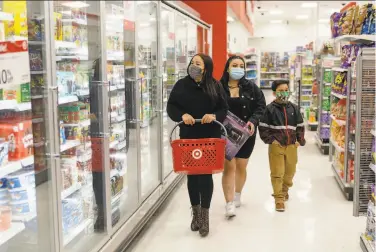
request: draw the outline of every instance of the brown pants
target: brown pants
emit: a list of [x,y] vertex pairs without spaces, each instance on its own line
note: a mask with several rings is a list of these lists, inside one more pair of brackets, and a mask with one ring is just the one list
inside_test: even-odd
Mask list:
[[273,195],[277,204],[279,202],[284,202],[285,196],[289,189],[293,184],[293,178],[295,174],[296,170],[297,158],[297,146],[293,145],[284,146],[282,147],[276,144],[270,144],[269,147],[269,161],[271,173],[271,179],[273,190]]

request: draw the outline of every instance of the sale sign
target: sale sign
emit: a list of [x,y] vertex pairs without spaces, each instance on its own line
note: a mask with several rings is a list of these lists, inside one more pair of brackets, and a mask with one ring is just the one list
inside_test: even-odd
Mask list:
[[29,64],[28,45],[26,40],[21,40],[23,41],[0,42],[0,89],[7,88],[14,88],[14,85],[19,85],[30,82],[30,71]]

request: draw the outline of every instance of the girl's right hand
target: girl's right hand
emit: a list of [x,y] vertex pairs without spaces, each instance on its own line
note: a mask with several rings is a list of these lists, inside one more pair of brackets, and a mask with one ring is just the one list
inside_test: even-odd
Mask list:
[[182,117],[182,119],[184,123],[184,124],[189,125],[193,125],[195,124],[195,120],[192,116],[188,114],[184,114]]

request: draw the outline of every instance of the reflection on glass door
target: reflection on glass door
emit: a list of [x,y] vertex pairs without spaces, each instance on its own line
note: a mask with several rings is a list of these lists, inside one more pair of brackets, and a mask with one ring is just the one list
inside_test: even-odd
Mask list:
[[188,29],[187,18],[177,13],[175,15],[175,27],[176,35],[175,33],[176,39],[175,39],[176,61],[176,70],[177,78],[180,79],[186,76],[187,74],[187,66],[189,62],[188,60],[187,43],[187,37]]
[[197,43],[198,45],[197,33],[198,29],[197,28],[198,26],[191,20],[189,20],[187,30],[188,28],[188,41],[187,50],[188,58],[188,62],[190,62],[193,57],[193,56],[197,54]]
[[48,110],[48,103],[47,88],[48,84],[46,50],[46,37],[44,28],[46,16],[45,6],[42,1],[0,1],[1,14],[0,23],[0,70],[1,74],[0,85],[0,251],[14,252],[33,251],[55,251],[55,246],[52,203],[53,199],[52,193],[51,160],[46,158],[51,151],[49,143],[51,142],[48,125],[51,119]]
[[56,70],[56,84],[58,88],[59,136],[55,136],[60,140],[60,166],[58,170],[61,179],[60,183],[61,193],[60,219],[62,244],[64,251],[89,251],[100,241],[99,236],[106,234],[105,202],[104,157],[104,144],[103,109],[103,97],[104,89],[101,62],[100,2],[91,1],[86,2],[78,1],[53,1],[54,31]]
[[141,126],[140,133],[141,159],[141,197],[144,198],[150,194],[160,183],[159,166],[159,133],[159,119],[157,111],[159,83],[157,72],[157,31],[157,3],[148,1],[137,1],[136,5],[137,21],[137,36],[138,80],[140,98],[140,113],[139,117]]
[[131,123],[132,114],[128,107],[134,106],[131,102],[133,87],[136,82],[135,57],[134,53],[135,33],[134,15],[135,11],[133,1],[106,1],[106,25],[107,73],[107,78],[109,85],[109,112],[110,132],[110,176],[112,220],[112,226],[118,224],[118,228],[122,222],[118,220],[127,218],[137,206],[138,200],[137,165],[137,158],[137,145],[135,144],[136,134],[135,130]]
[[161,52],[160,54],[162,58],[162,71],[163,79],[162,77],[163,89],[163,105],[162,109],[163,113],[163,138],[162,142],[163,154],[163,173],[164,178],[168,176],[173,170],[172,165],[172,153],[169,142],[169,134],[172,129],[175,125],[173,121],[168,117],[166,109],[168,99],[171,91],[176,81],[175,74],[175,27],[174,23],[175,14],[172,10],[162,7],[161,14]]

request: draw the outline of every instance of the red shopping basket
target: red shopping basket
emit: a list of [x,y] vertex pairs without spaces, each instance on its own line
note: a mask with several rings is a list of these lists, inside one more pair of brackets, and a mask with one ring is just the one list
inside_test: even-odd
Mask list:
[[[175,173],[181,173],[189,175],[208,174],[213,174],[222,172],[224,168],[225,154],[225,147],[226,143],[225,139],[215,138],[191,139],[177,139],[172,141],[172,134],[177,127],[184,123],[180,121],[172,130],[170,136],[170,142],[172,149],[173,165]],[[227,138],[227,132],[224,126],[219,121],[213,121],[220,125],[224,131]],[[196,120],[196,123],[200,123],[202,120]]]

